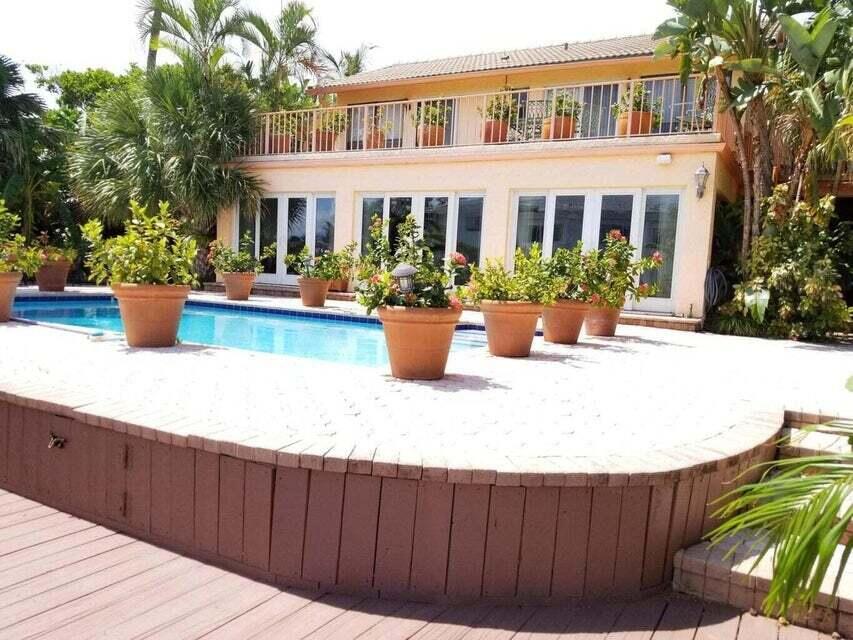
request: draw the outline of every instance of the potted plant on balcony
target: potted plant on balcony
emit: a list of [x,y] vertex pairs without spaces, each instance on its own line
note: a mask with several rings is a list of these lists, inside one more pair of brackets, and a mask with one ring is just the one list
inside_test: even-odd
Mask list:
[[650,256],[635,261],[636,250],[617,228],[609,232],[603,249],[589,252],[585,257],[584,279],[588,288],[588,299],[592,306],[584,320],[587,335],[609,337],[614,335],[626,296],[630,296],[636,300],[653,295],[656,291],[656,287],[648,283],[640,283],[640,277],[644,272],[658,267],[662,262],[661,254],[656,251]]
[[470,283],[461,291],[464,298],[478,304],[484,316],[489,350],[494,356],[515,357],[525,357],[529,355],[538,319],[545,305],[553,304],[566,282],[553,278],[542,258],[540,247],[535,243],[527,254],[517,248],[515,255],[514,272],[509,272],[497,261],[487,259],[485,268],[472,267]]
[[37,249],[27,246],[25,239],[22,235],[15,233],[20,223],[20,217],[6,209],[4,201],[0,198],[0,322],[7,322],[11,317],[11,311],[17,287],[24,274],[30,276],[39,268],[40,262]]
[[506,142],[510,128],[516,125],[518,118],[518,102],[516,96],[506,87],[503,93],[492,95],[487,102],[484,117],[484,143],[493,143]]
[[263,269],[262,259],[275,259],[276,253],[276,244],[270,244],[261,251],[260,260],[254,257],[254,243],[248,230],[241,239],[237,252],[217,240],[210,243],[207,260],[210,265],[220,274],[224,283],[227,300],[248,300],[251,290],[257,276]]
[[386,147],[386,137],[392,127],[392,123],[387,117],[385,108],[380,106],[374,108],[371,116],[368,120],[366,129],[364,145],[366,149],[381,149]]
[[553,279],[566,284],[560,291],[555,302],[546,306],[543,311],[544,341],[562,344],[576,344],[586,316],[592,305],[588,302],[589,292],[585,280],[584,257],[582,251],[582,242],[579,241],[573,249],[559,248],[547,262],[548,271]]
[[445,142],[445,126],[450,114],[450,106],[449,101],[439,99],[420,103],[414,114],[414,122],[417,127],[417,138],[420,146],[424,147],[443,146]]
[[352,277],[353,271],[357,264],[356,250],[357,246],[357,242],[351,242],[342,249],[332,253],[331,257],[336,274],[330,285],[330,291],[346,292],[349,288],[349,283]]
[[644,83],[635,82],[623,93],[619,101],[611,107],[611,112],[617,123],[617,135],[622,136],[627,135],[630,128],[630,135],[649,135],[661,124],[662,98],[653,99],[650,92]]
[[36,272],[35,276],[39,291],[54,292],[64,291],[70,270],[77,257],[77,252],[75,248],[67,246],[57,246],[50,244],[49,235],[45,232],[39,236],[37,249],[41,265]]
[[128,345],[132,347],[167,347],[175,345],[182,312],[191,287],[196,281],[193,269],[198,248],[194,239],[180,232],[178,222],[170,215],[168,202],[160,202],[158,213],[150,214],[135,201],[130,201],[131,217],[125,225],[125,234],[107,239],[103,239],[103,224],[98,220],[91,220],[82,227],[84,237],[91,247],[85,261],[90,270],[90,279],[98,283],[109,282],[117,299]]
[[315,135],[316,142],[315,151],[331,151],[335,149],[338,135],[346,129],[348,121],[347,115],[345,110],[337,109],[326,109],[318,112],[316,116]]
[[340,275],[331,252],[325,252],[317,256],[311,256],[307,246],[303,246],[299,253],[286,255],[284,261],[287,266],[299,276],[297,281],[303,306],[310,307],[324,307],[331,281]]
[[286,113],[271,116],[271,121],[269,133],[268,148],[267,153],[272,154],[285,154],[290,152],[293,146],[292,143],[296,128],[296,119],[292,114]]
[[547,105],[547,112],[543,122],[542,135],[543,139],[570,139],[575,136],[576,124],[580,117],[582,109],[582,103],[577,100],[572,93],[558,92],[554,98],[553,103]]
[[392,254],[381,219],[377,216],[373,219],[368,246],[359,268],[358,300],[370,313],[376,308],[383,327],[393,377],[405,379],[431,380],[443,377],[454,332],[462,311],[462,305],[451,292],[451,284],[457,272],[467,262],[462,254],[453,254],[444,267],[436,266],[432,252],[423,239],[414,217],[410,214],[398,228],[398,242]]

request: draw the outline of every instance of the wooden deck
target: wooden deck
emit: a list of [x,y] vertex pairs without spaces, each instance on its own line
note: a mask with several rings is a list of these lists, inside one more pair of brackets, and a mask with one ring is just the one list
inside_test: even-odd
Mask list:
[[0,491],[0,638],[20,640],[27,638],[180,638],[381,639],[499,639],[640,640],[829,640],[829,636],[794,627],[780,627],[775,621],[738,612],[730,608],[670,594],[628,604],[604,603],[565,608],[477,606],[455,607],[282,590],[173,553],[5,491]]

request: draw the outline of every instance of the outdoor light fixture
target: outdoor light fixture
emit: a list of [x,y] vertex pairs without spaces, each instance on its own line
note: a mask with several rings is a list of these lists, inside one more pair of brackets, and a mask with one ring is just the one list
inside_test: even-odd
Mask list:
[[393,270],[391,275],[395,280],[400,292],[405,295],[413,290],[414,284],[414,276],[417,272],[416,268],[411,265],[405,263],[401,263]]
[[703,197],[710,173],[703,163],[700,168],[697,169],[694,175],[696,186],[696,193],[698,200]]

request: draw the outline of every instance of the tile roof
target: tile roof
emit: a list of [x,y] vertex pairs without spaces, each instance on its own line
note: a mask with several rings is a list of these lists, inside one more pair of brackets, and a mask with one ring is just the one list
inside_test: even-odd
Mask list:
[[319,85],[317,92],[326,92],[341,88],[447,75],[587,61],[653,55],[655,45],[651,34],[640,35],[523,49],[469,55],[425,61],[397,64],[339,79],[332,79]]

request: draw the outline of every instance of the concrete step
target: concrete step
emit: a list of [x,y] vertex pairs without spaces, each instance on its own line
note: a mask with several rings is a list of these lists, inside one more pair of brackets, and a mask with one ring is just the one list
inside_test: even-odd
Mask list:
[[[766,542],[750,531],[713,546],[705,542],[681,550],[675,555],[673,585],[675,591],[696,596],[708,601],[731,605],[741,609],[761,611],[773,575],[772,550],[755,564]],[[832,596],[832,586],[837,575],[844,547],[838,545],[825,581],[812,611],[791,613],[788,617],[789,622],[827,633],[838,632],[842,637],[853,638],[853,567],[848,565],[836,594]]]

